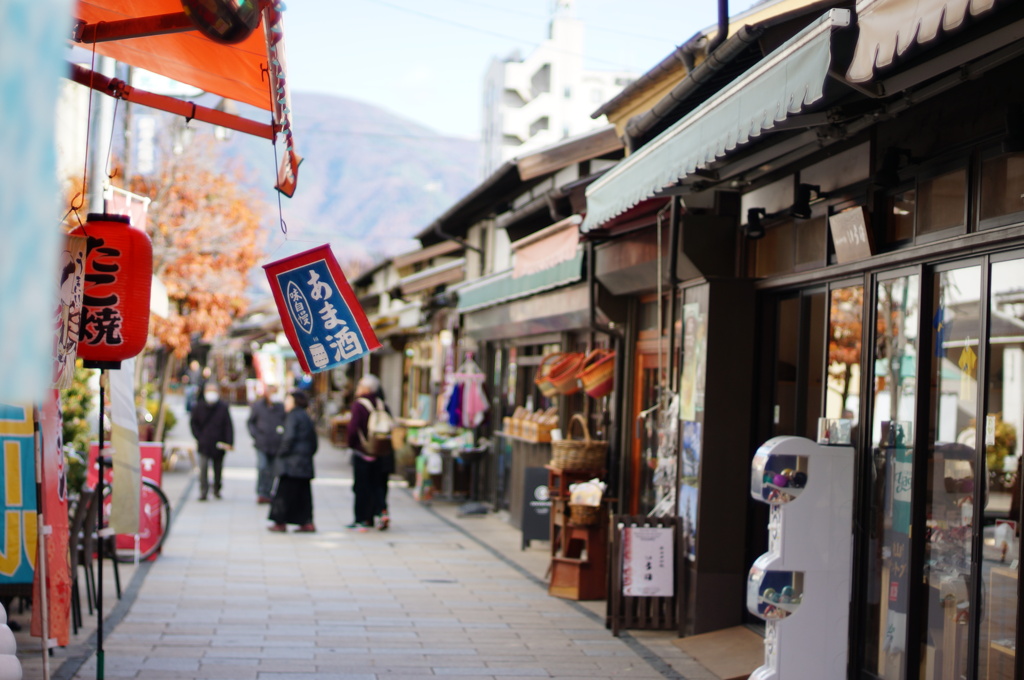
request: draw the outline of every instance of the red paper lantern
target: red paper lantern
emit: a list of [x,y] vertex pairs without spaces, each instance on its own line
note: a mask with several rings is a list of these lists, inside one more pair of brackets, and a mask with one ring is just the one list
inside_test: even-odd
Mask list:
[[148,337],[152,275],[152,244],[146,233],[131,226],[129,216],[90,213],[84,225],[75,229],[71,235],[88,237],[78,357],[82,358],[89,368],[118,368],[121,361],[137,356],[145,346]]

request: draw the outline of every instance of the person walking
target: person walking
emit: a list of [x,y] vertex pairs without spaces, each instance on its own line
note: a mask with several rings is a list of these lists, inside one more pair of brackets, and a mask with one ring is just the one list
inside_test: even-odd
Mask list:
[[375,526],[383,530],[387,529],[390,523],[386,500],[387,482],[393,462],[393,454],[389,451],[368,451],[370,416],[375,408],[388,409],[380,398],[381,388],[379,379],[371,373],[362,377],[357,384],[348,427],[348,445],[352,452],[354,507],[354,521],[346,527],[363,532]]
[[278,478],[276,491],[272,500],[269,516],[271,522],[270,531],[285,532],[288,524],[298,524],[298,532],[310,533],[317,531],[313,522],[313,506],[311,488],[311,481],[314,477],[313,457],[318,447],[318,439],[313,422],[306,410],[310,402],[305,391],[297,390],[292,392],[285,398],[284,407],[286,412],[283,435],[276,456]]
[[284,404],[275,398],[277,394],[275,387],[268,386],[264,388],[263,394],[252,403],[247,424],[248,430],[253,440],[257,455],[257,476],[256,491],[258,504],[268,504],[272,501],[273,484],[276,476],[274,458],[281,443],[286,415]]
[[213,382],[207,382],[204,388],[203,397],[193,406],[190,422],[193,435],[197,441],[197,448],[200,458],[200,501],[206,501],[210,490],[209,469],[212,462],[213,469],[213,496],[221,499],[223,461],[225,453],[233,448],[234,431],[228,406],[221,398],[219,386]]

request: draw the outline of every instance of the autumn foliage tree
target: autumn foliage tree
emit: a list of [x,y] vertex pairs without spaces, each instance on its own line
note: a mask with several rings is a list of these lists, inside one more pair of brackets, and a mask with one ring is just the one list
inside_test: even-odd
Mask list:
[[152,199],[148,212],[149,233],[153,241],[154,273],[166,286],[170,304],[169,318],[153,317],[153,335],[180,360],[189,354],[195,336],[209,340],[225,332],[233,320],[245,311],[248,303],[246,292],[249,273],[263,256],[264,232],[261,228],[261,215],[267,214],[263,202],[245,185],[242,170],[211,150],[212,136],[198,137],[179,154],[164,154],[164,161],[154,175],[132,177],[129,190]]

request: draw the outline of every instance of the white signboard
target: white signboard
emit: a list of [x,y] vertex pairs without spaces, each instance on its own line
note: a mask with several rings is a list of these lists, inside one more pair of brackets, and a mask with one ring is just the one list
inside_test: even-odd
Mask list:
[[673,528],[625,528],[623,538],[623,595],[630,597],[672,597],[674,593],[674,569]]

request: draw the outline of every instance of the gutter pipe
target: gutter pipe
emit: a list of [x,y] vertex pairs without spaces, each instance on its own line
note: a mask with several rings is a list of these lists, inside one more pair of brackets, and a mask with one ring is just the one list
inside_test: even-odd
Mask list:
[[707,50],[708,54],[712,53],[717,47],[723,43],[728,36],[729,28],[729,5],[728,0],[718,0],[718,28],[715,37],[709,45]]

